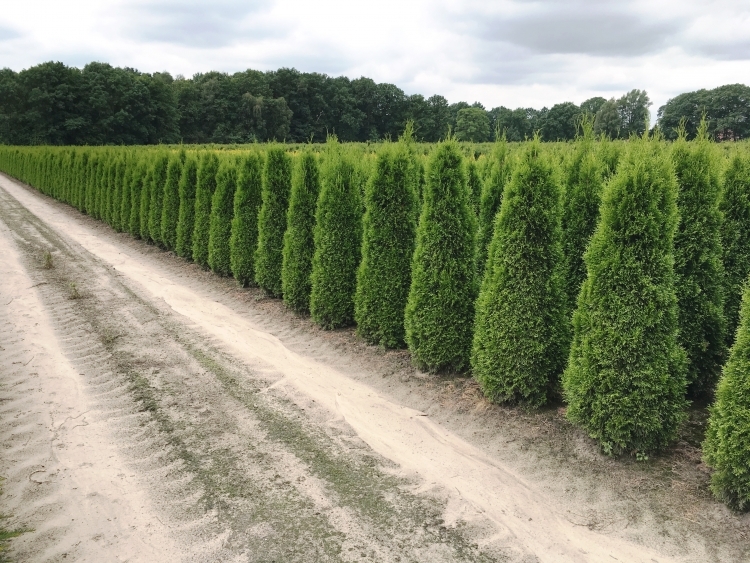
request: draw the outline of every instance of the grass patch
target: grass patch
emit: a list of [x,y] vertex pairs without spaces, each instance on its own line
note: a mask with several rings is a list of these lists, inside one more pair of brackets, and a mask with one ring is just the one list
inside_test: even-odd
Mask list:
[[[8,516],[0,514],[0,563],[11,563],[11,560],[7,556],[8,542],[12,539],[21,535],[29,531],[24,529],[14,530],[7,530],[3,522],[8,519]],[[2,478],[0,478],[0,495],[2,495]]]

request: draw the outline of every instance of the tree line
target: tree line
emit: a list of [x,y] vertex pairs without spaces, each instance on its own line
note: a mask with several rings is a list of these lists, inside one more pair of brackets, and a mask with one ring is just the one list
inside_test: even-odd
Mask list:
[[[592,98],[579,105],[567,101],[543,109],[497,107],[487,110],[481,103],[450,102],[443,96],[408,95],[394,84],[378,83],[369,78],[334,77],[286,68],[265,72],[249,70],[232,74],[217,72],[199,73],[190,78],[162,73],[149,74],[94,61],[80,69],[57,62],[46,62],[18,72],[6,68],[0,71],[0,143],[16,145],[138,145],[168,143],[210,143],[233,144],[268,141],[321,142],[334,132],[340,140],[363,142],[397,138],[408,120],[414,123],[414,138],[426,142],[437,142],[451,130],[458,140],[481,142],[494,141],[498,131],[511,141],[530,139],[538,132],[543,141],[573,140],[581,115],[592,116],[596,133],[615,139],[643,133],[651,103],[645,90],[633,90],[616,99]],[[673,139],[680,120],[686,117],[688,138],[695,136],[702,113],[707,113],[710,133],[717,140],[746,138],[750,132],[750,88],[739,84],[679,95],[658,110],[659,119],[666,136]]]

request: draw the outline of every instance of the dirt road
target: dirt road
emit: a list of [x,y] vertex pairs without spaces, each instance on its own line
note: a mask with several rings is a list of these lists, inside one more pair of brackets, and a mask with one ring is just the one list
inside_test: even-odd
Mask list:
[[687,446],[650,465],[604,459],[557,411],[535,414],[491,407],[476,396],[476,388],[464,378],[440,379],[416,373],[403,352],[384,352],[356,341],[350,331],[324,332],[253,290],[246,290],[111,229],[6,178],[0,176],[0,413],[2,417],[0,475],[7,477],[2,510],[33,531],[14,541],[14,554],[20,561],[546,561],[738,561],[748,556],[748,518],[732,514],[705,494],[706,473]]

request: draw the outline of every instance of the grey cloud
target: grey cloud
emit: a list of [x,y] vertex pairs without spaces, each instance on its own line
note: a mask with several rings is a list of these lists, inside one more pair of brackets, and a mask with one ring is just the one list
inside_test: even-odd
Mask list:
[[523,47],[537,53],[548,54],[557,53],[623,57],[641,55],[659,51],[668,46],[670,38],[680,31],[684,25],[681,21],[657,22],[614,8],[592,5],[583,9],[578,5],[572,4],[561,9],[548,9],[544,11],[505,18],[495,17],[478,23],[481,36],[486,40],[509,43]]
[[221,0],[208,3],[199,1],[160,0],[156,2],[141,3],[124,8],[123,15],[126,22],[124,31],[129,35],[148,41],[163,42],[202,48],[215,48],[230,45],[243,38],[257,39],[266,37],[282,35],[284,30],[278,28],[271,30],[253,21],[253,16],[260,17],[268,4],[257,0]]
[[702,42],[691,41],[686,43],[684,47],[686,52],[718,60],[746,60],[750,59],[750,40],[745,39],[735,42],[729,42],[723,43],[713,42],[709,39]]

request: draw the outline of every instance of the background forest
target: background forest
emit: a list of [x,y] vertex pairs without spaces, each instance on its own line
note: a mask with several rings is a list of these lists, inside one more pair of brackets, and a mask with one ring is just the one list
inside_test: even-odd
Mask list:
[[[0,71],[0,143],[15,145],[139,145],[165,143],[242,143],[273,140],[324,142],[328,133],[335,133],[341,141],[373,141],[397,137],[408,120],[413,122],[417,140],[435,143],[451,129],[458,140],[478,142],[495,141],[495,131],[504,131],[509,141],[521,141],[538,131],[543,141],[570,140],[575,137],[577,120],[582,113],[591,114],[596,134],[604,133],[611,138],[625,138],[644,129],[651,104],[646,91],[634,89],[617,99],[591,98],[578,105],[567,101],[543,109],[496,107],[488,110],[478,102],[449,104],[445,96],[406,95],[398,86],[362,77],[354,80],[317,73],[306,73],[286,68],[265,72],[249,70],[232,74],[211,72],[186,78],[165,73],[145,74],[131,68],[117,68],[105,63],[93,62],[80,69],[57,62],[48,62],[17,72],[7,68]],[[709,133],[715,140],[740,139],[750,137],[750,87],[738,84],[680,94],[658,109],[658,122],[667,138],[674,138],[679,121],[685,117],[688,138],[694,138],[702,113],[706,111]]]

